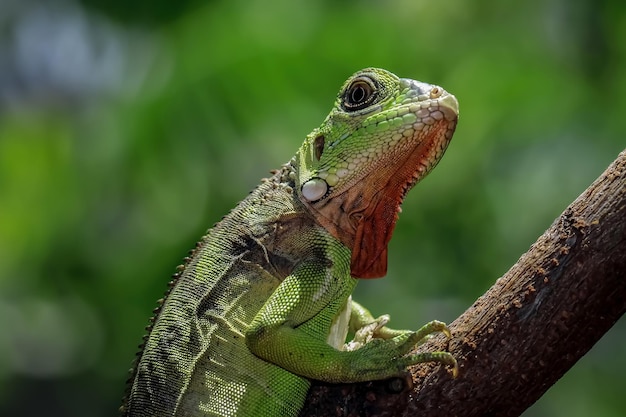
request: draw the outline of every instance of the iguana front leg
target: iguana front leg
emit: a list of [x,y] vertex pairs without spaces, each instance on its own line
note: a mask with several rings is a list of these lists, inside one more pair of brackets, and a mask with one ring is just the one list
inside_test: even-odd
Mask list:
[[[375,319],[370,312],[359,303],[352,301],[351,308],[350,327],[350,331],[355,333],[353,340],[345,344],[344,350],[350,351],[359,349],[374,339],[395,339],[396,343],[404,343],[411,348],[421,345],[433,336],[433,333],[441,332],[449,339],[451,335],[450,331],[445,323],[435,320],[426,324],[416,331],[392,329],[386,326],[390,319],[389,315],[385,314]],[[424,362],[439,362],[451,366],[454,378],[458,375],[458,366],[456,361],[450,353],[446,352],[427,352],[410,356],[411,365]]]
[[326,262],[315,260],[304,263],[285,279],[258,313],[246,332],[246,344],[253,353],[262,358],[294,373],[308,378],[332,382],[355,382],[384,379],[399,375],[408,366],[424,362],[433,361],[456,367],[456,360],[447,352],[436,352],[407,355],[411,349],[429,334],[438,331],[447,332],[447,327],[442,322],[431,322],[416,332],[392,330],[384,327],[387,318],[374,319],[369,312],[357,304],[352,315],[354,328],[358,328],[360,348],[352,350],[337,350],[325,341],[334,318],[340,313],[357,281],[348,275],[347,262],[340,259],[350,254],[339,242],[328,241],[327,254],[336,259]]

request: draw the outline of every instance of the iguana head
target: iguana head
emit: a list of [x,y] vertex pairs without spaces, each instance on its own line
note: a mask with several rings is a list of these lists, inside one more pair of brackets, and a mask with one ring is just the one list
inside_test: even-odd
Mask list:
[[408,79],[402,79],[383,69],[369,68],[358,72],[349,78],[340,90],[334,107],[320,127],[309,134],[296,156],[296,187],[299,198],[311,211],[317,222],[352,250],[351,275],[358,278],[371,278],[385,276],[387,268],[387,246],[392,234],[402,202],[407,192],[432,169],[443,155],[453,134],[458,119],[458,104],[456,98],[440,87]]

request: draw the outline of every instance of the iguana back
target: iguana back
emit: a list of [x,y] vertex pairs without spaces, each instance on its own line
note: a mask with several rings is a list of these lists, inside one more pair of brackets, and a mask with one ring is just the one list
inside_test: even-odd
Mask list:
[[[327,232],[318,226],[289,189],[294,182],[284,177],[288,170],[284,168],[257,188],[207,234],[192,252],[184,269],[178,272],[172,288],[158,313],[134,375],[134,382],[125,411],[127,416],[192,416],[205,415],[236,416],[238,410],[263,409],[258,415],[294,415],[299,409],[309,387],[309,381],[253,355],[244,341],[246,328],[269,297],[309,249],[310,236]],[[298,249],[297,241],[303,242]]]

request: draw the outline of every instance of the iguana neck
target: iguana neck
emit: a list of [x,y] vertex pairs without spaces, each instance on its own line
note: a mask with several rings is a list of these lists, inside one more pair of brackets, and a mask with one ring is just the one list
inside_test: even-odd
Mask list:
[[[381,164],[373,169],[368,178],[328,198],[311,203],[305,202],[317,222],[351,250],[360,252],[359,258],[363,264],[358,266],[358,270],[368,272],[359,278],[371,278],[384,276],[387,269],[387,246],[392,236],[403,199],[416,180],[424,176],[434,165],[438,158],[436,156],[448,144],[435,139],[431,140],[425,139],[410,152],[396,152],[396,164],[389,166]],[[433,138],[440,138],[441,132],[430,132]]]

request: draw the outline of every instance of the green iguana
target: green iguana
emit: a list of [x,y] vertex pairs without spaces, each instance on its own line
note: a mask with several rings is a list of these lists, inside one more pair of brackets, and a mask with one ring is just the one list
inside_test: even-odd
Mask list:
[[[405,193],[437,164],[453,135],[458,117],[458,100],[438,86],[400,78],[385,70],[369,68],[352,75],[340,90],[334,107],[320,127],[309,134],[293,159],[266,179],[205,235],[179,269],[149,328],[129,381],[129,388],[121,409],[123,416],[296,416],[303,405],[311,379],[333,382],[354,382],[384,379],[400,375],[409,365],[433,361],[451,366],[455,377],[458,369],[454,357],[448,352],[408,353],[431,333],[441,332],[450,337],[446,324],[434,320],[417,331],[393,330],[385,326],[389,316],[374,317],[350,298],[359,278],[384,277],[387,269],[387,249]],[[353,341],[345,344],[348,331],[355,333]]]

